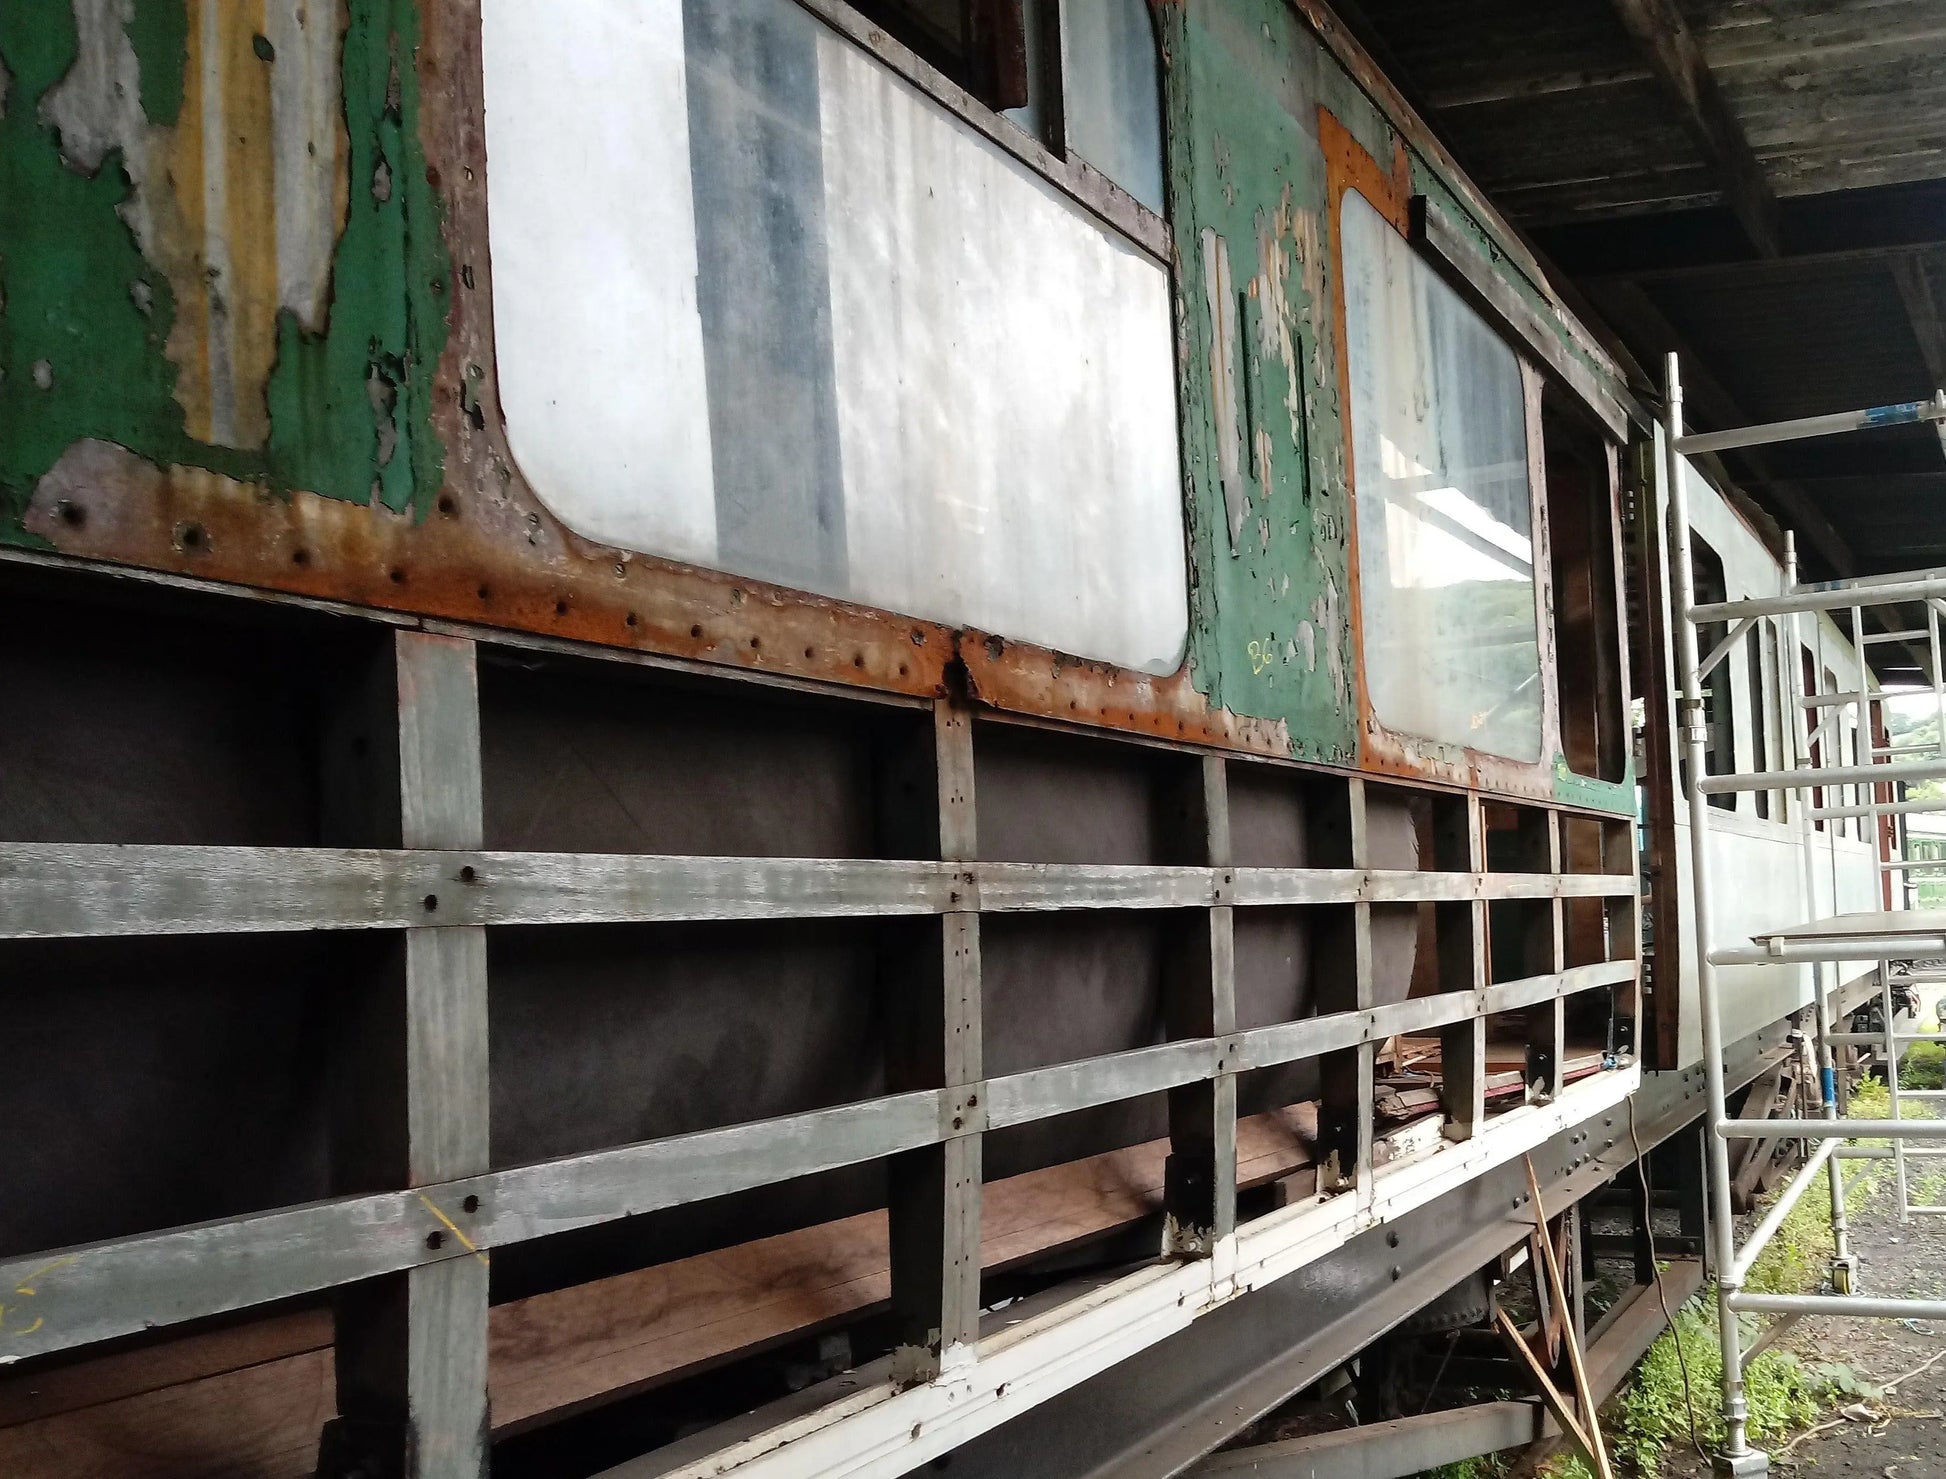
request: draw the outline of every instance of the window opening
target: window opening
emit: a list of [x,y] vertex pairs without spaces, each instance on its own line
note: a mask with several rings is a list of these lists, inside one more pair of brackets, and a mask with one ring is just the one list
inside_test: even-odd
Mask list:
[[[1177,670],[1188,631],[1171,289],[1167,270],[1009,150],[794,0],[584,0],[571,27],[531,0],[485,0],[482,13],[497,370],[509,444],[534,491],[578,534],[607,544],[1161,674]],[[959,10],[929,4],[911,10],[934,20]]]
[[1556,678],[1563,750],[1569,767],[1579,774],[1619,783],[1626,771],[1628,737],[1621,702],[1622,667],[1615,574],[1614,463],[1607,440],[1560,388],[1549,381],[1542,392],[1542,425],[1556,648]]
[[[1703,696],[1706,729],[1705,775],[1734,774],[1736,753],[1733,684],[1738,665],[1728,657],[1709,674]],[[1724,566],[1720,557],[1702,538],[1692,532],[1692,560],[1696,604],[1723,603],[1728,599]],[[1699,624],[1698,651],[1704,655],[1714,651],[1730,630],[1727,623]],[[1735,810],[1736,793],[1719,793],[1708,796],[1709,804],[1723,810]]]
[[1520,364],[1513,351],[1363,197],[1347,191],[1340,212],[1364,660],[1371,706],[1390,729],[1529,762],[1540,759],[1541,690],[1526,399]]

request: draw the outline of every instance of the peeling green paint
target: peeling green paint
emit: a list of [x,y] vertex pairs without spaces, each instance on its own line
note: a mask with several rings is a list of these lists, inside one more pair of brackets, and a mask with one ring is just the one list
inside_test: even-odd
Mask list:
[[[1214,0],[1207,6],[1162,8],[1168,59],[1173,226],[1178,253],[1184,455],[1192,555],[1193,679],[1213,704],[1249,716],[1284,721],[1298,757],[1350,765],[1356,753],[1348,590],[1348,505],[1324,222],[1328,183],[1315,136],[1315,43],[1279,0]],[[1210,375],[1225,336],[1213,319],[1204,232],[1220,237],[1237,303],[1231,341],[1246,504],[1235,544],[1224,500],[1218,409]]]
[[184,74],[187,57],[188,18],[185,0],[133,0],[132,14],[125,30],[140,66],[140,100],[144,114],[152,125],[167,127],[177,123],[184,100]]
[[1618,782],[1609,782],[1581,776],[1572,771],[1565,756],[1556,754],[1553,764],[1553,795],[1555,800],[1569,805],[1613,811],[1633,813],[1636,809],[1636,779],[1632,757],[1624,771],[1623,778]]
[[[0,122],[0,201],[12,203],[0,213],[0,470],[0,539],[29,540],[19,524],[35,483],[73,441],[89,436],[114,440],[160,460],[188,456],[197,450],[183,434],[183,415],[173,396],[175,372],[162,352],[175,311],[167,277],[144,261],[118,210],[131,189],[119,152],[112,152],[91,178],[64,165],[54,131],[39,119],[40,97],[61,80],[75,60],[78,39],[70,10],[41,0],[0,0],[0,46],[14,75],[8,109]],[[150,306],[144,314],[133,296],[136,283]],[[224,454],[222,471],[232,470],[232,454]]]
[[[1282,0],[1206,0],[1199,5],[1159,7],[1167,59],[1172,222],[1179,267],[1178,301],[1183,447],[1192,573],[1192,679],[1213,705],[1250,717],[1284,721],[1298,758],[1354,764],[1359,743],[1353,664],[1348,535],[1351,516],[1331,262],[1328,182],[1317,138],[1317,108],[1324,105],[1385,168],[1393,162],[1396,127]],[[1475,237],[1496,269],[1552,323],[1553,306],[1463,205],[1456,189],[1408,146],[1414,191],[1432,196]],[[1615,785],[1577,776],[1557,757],[1547,783],[1562,803],[1623,812],[1634,809],[1632,776]],[[1407,737],[1408,749],[1428,762],[1464,769],[1462,749]],[[1210,286],[1226,267],[1236,307],[1233,327],[1219,323]],[[1225,503],[1231,424],[1244,448]],[[1231,538],[1237,483],[1247,491],[1240,538]],[[1585,362],[1587,352],[1557,323],[1562,343]]]
[[271,423],[267,472],[278,489],[305,489],[360,501],[374,497],[394,511],[425,512],[441,483],[444,451],[430,425],[433,377],[448,330],[445,301],[449,265],[439,230],[439,208],[418,145],[418,92],[412,59],[419,32],[415,0],[353,0],[344,48],[343,87],[350,145],[348,219],[334,258],[332,308],[325,334],[307,334],[288,311],[280,314],[278,360],[267,390]]
[[[35,485],[69,446],[85,437],[112,441],[159,465],[184,464],[267,485],[424,514],[438,493],[444,452],[430,424],[433,376],[447,333],[445,302],[449,263],[418,137],[417,7],[412,0],[351,0],[342,60],[351,178],[347,223],[333,254],[331,312],[323,333],[307,334],[288,310],[278,316],[278,358],[266,388],[272,429],[262,452],[238,452],[189,437],[166,347],[178,308],[165,273],[145,259],[120,211],[132,189],[121,152],[112,150],[92,177],[63,163],[55,130],[40,119],[40,99],[69,72],[78,48],[71,7],[45,0],[0,0],[0,48],[14,77],[0,129],[0,202],[32,204],[0,210],[0,527],[0,541],[37,543],[21,524]],[[186,12],[182,0],[138,0],[126,31],[142,65],[142,104],[152,124],[179,115],[184,95]]]

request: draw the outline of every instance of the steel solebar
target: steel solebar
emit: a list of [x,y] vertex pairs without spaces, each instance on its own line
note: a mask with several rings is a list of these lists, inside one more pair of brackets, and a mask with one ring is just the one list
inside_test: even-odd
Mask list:
[[1726,1119],[1715,1122],[1714,1128],[1719,1138],[1826,1139],[1946,1139],[1946,1120],[1839,1120],[1766,1119],[1738,1120]]
[[1674,439],[1674,452],[1686,456],[1899,425],[1946,421],[1946,405],[1935,399],[1794,419],[1708,433],[1690,434]]
[[1725,1296],[1731,1308],[1743,1312],[1789,1315],[1813,1315],[1903,1319],[1946,1319],[1946,1300],[1932,1300],[1861,1296],[1764,1294],[1735,1291]]
[[[1884,1044],[1887,1035],[1883,1033],[1847,1033],[1828,1033],[1826,1040],[1835,1044],[1866,1045],[1879,1046]],[[1891,1034],[1893,1041],[1900,1043],[1922,1042],[1935,1043],[1946,1042],[1946,1032],[1932,1033],[1896,1033]]]
[[1741,772],[1702,776],[1695,783],[1704,796],[1735,792],[1887,784],[1904,781],[1946,778],[1946,759],[1936,759],[1853,766],[1808,767],[1766,772]]

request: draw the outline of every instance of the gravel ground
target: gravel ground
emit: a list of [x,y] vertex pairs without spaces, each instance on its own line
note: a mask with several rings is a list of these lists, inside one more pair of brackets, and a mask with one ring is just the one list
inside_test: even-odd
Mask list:
[[[1917,1370],[1884,1396],[1852,1405],[1849,1417],[1832,1414],[1790,1444],[1772,1444],[1772,1473],[1823,1476],[1870,1476],[1874,1479],[1946,1479],[1946,1322],[1821,1318],[1805,1319],[1778,1343],[1808,1364],[1843,1362],[1864,1381],[1881,1387]],[[1898,1222],[1888,1166],[1872,1196],[1850,1206],[1853,1251],[1861,1259],[1861,1293],[1946,1298],[1946,1217],[1918,1216],[1907,1226]],[[1684,1476],[1708,1474],[1693,1452],[1684,1449],[1670,1454],[1666,1474]],[[1928,1176],[1932,1188],[1924,1200],[1946,1202],[1946,1161],[1909,1163],[1942,1167]]]

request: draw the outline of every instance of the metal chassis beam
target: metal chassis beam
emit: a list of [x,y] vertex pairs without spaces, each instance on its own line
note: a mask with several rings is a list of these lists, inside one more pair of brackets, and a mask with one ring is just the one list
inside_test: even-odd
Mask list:
[[[1180,1472],[1350,1357],[1461,1279],[1526,1241],[1533,1224],[1524,1207],[1525,1173],[1514,1164],[1382,1229],[1366,1232],[1289,1279],[1257,1292],[954,1453],[950,1471],[962,1479],[1163,1479]],[[1550,1206],[1578,1200],[1629,1169],[1635,1156],[1624,1105],[1537,1147],[1532,1155]],[[1636,1096],[1636,1133],[1645,1152],[1699,1121],[1704,1109],[1701,1064],[1676,1072],[1648,1074]],[[1786,1021],[1733,1045],[1725,1072],[1733,1087],[1747,1083],[1786,1048]]]
[[[986,1433],[1013,1433],[1053,1399],[1181,1332],[1222,1324],[1224,1312],[1248,1304],[1253,1290],[1299,1301],[1284,1328],[1315,1328],[1321,1314],[1338,1307],[1347,1291],[1319,1302],[1320,1288],[1303,1274],[1353,1239],[1392,1247],[1388,1224],[1411,1222],[1450,1237],[1457,1203],[1469,1208],[1461,1228],[1491,1205],[1504,1234],[1524,1238],[1532,1221],[1517,1221],[1526,1180],[1517,1158],[1539,1146],[1577,1148],[1592,1132],[1573,1127],[1604,1114],[1610,1130],[1622,1123],[1623,1103],[1641,1081],[1634,1069],[1598,1075],[1571,1087],[1553,1102],[1515,1109],[1477,1138],[1376,1172],[1369,1209],[1354,1195],[1314,1199],[1243,1225],[1205,1260],[1150,1265],[1104,1284],[1050,1292],[1045,1300],[987,1318],[976,1358],[922,1386],[902,1386],[889,1360],[866,1366],[735,1424],[707,1431],[606,1471],[602,1479],[805,1479],[809,1476],[891,1479]],[[1399,1284],[1410,1260],[1420,1304],[1476,1267],[1469,1248],[1440,1262],[1400,1259],[1389,1282]],[[1369,1319],[1367,1290],[1344,1316]],[[1402,1297],[1387,1326],[1417,1307]],[[1181,1457],[1186,1464],[1221,1440],[1213,1439]]]

